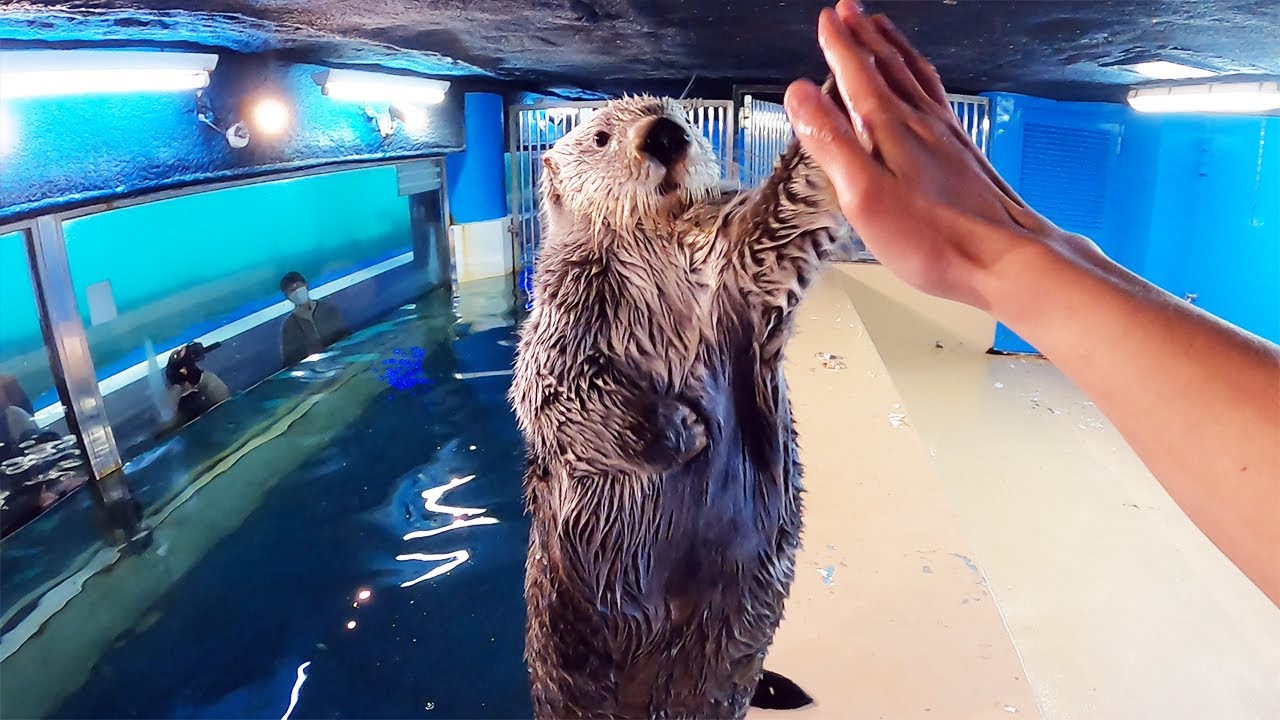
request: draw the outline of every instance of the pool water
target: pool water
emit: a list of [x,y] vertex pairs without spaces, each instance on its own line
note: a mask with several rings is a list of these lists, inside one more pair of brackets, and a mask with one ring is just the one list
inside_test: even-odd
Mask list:
[[[262,493],[240,521],[163,588],[98,657],[86,679],[55,708],[54,718],[211,718],[514,718],[531,716],[523,648],[523,568],[528,528],[521,505],[522,444],[505,398],[514,350],[515,312],[496,287],[488,305],[500,309],[463,320],[448,292],[433,294],[333,349],[333,353],[281,374],[210,412],[183,431],[182,442],[199,445],[202,434],[230,442],[236,427],[255,427],[254,420],[289,410],[251,438],[239,438],[244,454],[221,457],[212,465],[219,474],[180,503],[211,526],[227,520],[228,491]],[[177,536],[166,537],[158,524],[153,547],[121,562],[166,567],[179,550]],[[171,456],[138,458],[132,473],[141,476],[176,462]],[[114,612],[105,600],[100,613]]]

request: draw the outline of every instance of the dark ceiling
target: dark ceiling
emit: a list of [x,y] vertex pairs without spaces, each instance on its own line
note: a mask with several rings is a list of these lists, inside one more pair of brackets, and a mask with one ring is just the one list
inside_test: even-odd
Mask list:
[[[825,73],[814,39],[816,14],[825,3],[813,0],[157,0],[75,2],[67,0],[8,0],[0,4],[0,36],[8,46],[99,42],[217,47],[246,52],[273,52],[292,59],[337,63],[369,63],[438,75],[471,75],[507,81],[522,89],[580,88],[610,92],[626,89],[679,90],[696,73],[695,95],[722,95],[731,83],[782,83],[801,75],[820,76]],[[1009,0],[894,0],[867,3],[871,10],[885,10],[935,62],[953,91],[1008,90],[1062,99],[1117,99],[1140,77],[1111,65],[1154,57],[1197,64],[1228,72],[1280,75],[1280,0]]]

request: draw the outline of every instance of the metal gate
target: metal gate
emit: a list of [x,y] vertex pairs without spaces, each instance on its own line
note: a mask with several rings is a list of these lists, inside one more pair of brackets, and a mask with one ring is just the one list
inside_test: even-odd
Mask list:
[[[757,187],[772,173],[776,161],[794,136],[783,105],[757,99],[747,94],[743,101],[741,124],[743,138],[742,187]],[[987,154],[990,132],[989,103],[986,97],[960,95],[948,95],[950,104],[965,131],[983,153]],[[870,262],[874,258],[858,240],[851,259]]]
[[[538,215],[538,183],[542,168],[542,156],[557,141],[606,103],[602,101],[545,103],[511,108],[509,115],[509,145],[510,205],[513,217],[512,228],[514,252],[521,288],[527,297],[531,289],[528,285],[540,238],[540,225]],[[691,99],[681,101],[688,112],[693,125],[710,140],[722,170],[722,179],[737,184],[738,172],[734,159],[735,124],[732,102]]]
[[[512,213],[512,239],[520,289],[529,297],[532,270],[539,243],[540,231],[537,190],[543,155],[557,141],[606,103],[602,101],[586,102],[556,102],[514,107],[509,112],[509,203]],[[693,123],[711,142],[720,162],[723,182],[730,187],[756,187],[770,174],[776,161],[794,135],[782,105],[757,99],[747,95],[744,99],[739,128],[735,120],[732,101],[715,101],[696,99],[682,101]],[[990,130],[989,104],[985,97],[949,95],[950,103],[965,130],[982,152],[987,153]],[[740,142],[743,152],[741,165],[735,164],[734,146]],[[866,260],[874,259],[860,246],[855,258]]]
[[[744,172],[742,180],[745,187],[756,187],[772,172],[774,164],[794,135],[782,104],[759,100],[748,95],[744,99],[741,122],[744,150],[743,168]],[[990,129],[988,98],[959,95],[948,95],[950,104],[965,131],[983,153],[987,154]]]

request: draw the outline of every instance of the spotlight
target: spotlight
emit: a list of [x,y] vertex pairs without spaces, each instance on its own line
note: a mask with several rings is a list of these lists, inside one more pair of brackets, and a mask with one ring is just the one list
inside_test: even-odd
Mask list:
[[234,149],[240,149],[245,147],[249,144],[251,137],[250,131],[244,122],[237,122],[231,126],[225,131],[224,135],[230,147]]
[[401,123],[405,128],[411,132],[418,132],[425,128],[428,120],[426,112],[419,107],[395,105],[393,104],[389,109],[390,115]]
[[290,122],[290,112],[287,106],[279,99],[267,97],[257,100],[253,105],[250,111],[250,121],[254,129],[265,135],[274,136],[284,133]]

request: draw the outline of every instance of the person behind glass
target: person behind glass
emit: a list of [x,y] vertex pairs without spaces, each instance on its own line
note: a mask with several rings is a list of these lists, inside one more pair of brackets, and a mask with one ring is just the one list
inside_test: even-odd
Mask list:
[[37,433],[39,429],[33,418],[34,412],[31,402],[15,377],[0,373],[0,460],[4,460],[17,454],[19,443]]
[[332,303],[311,299],[306,279],[297,271],[290,271],[280,281],[280,290],[294,304],[294,309],[285,319],[282,325],[281,340],[283,363],[286,367],[294,365],[311,355],[320,352],[348,334],[348,329],[339,311]]
[[201,368],[198,363],[210,352],[217,349],[222,343],[215,343],[205,346],[199,342],[192,342],[178,348],[170,354],[165,370],[165,377],[175,415],[168,430],[183,426],[218,404],[228,399],[230,394],[226,385],[214,372]]

